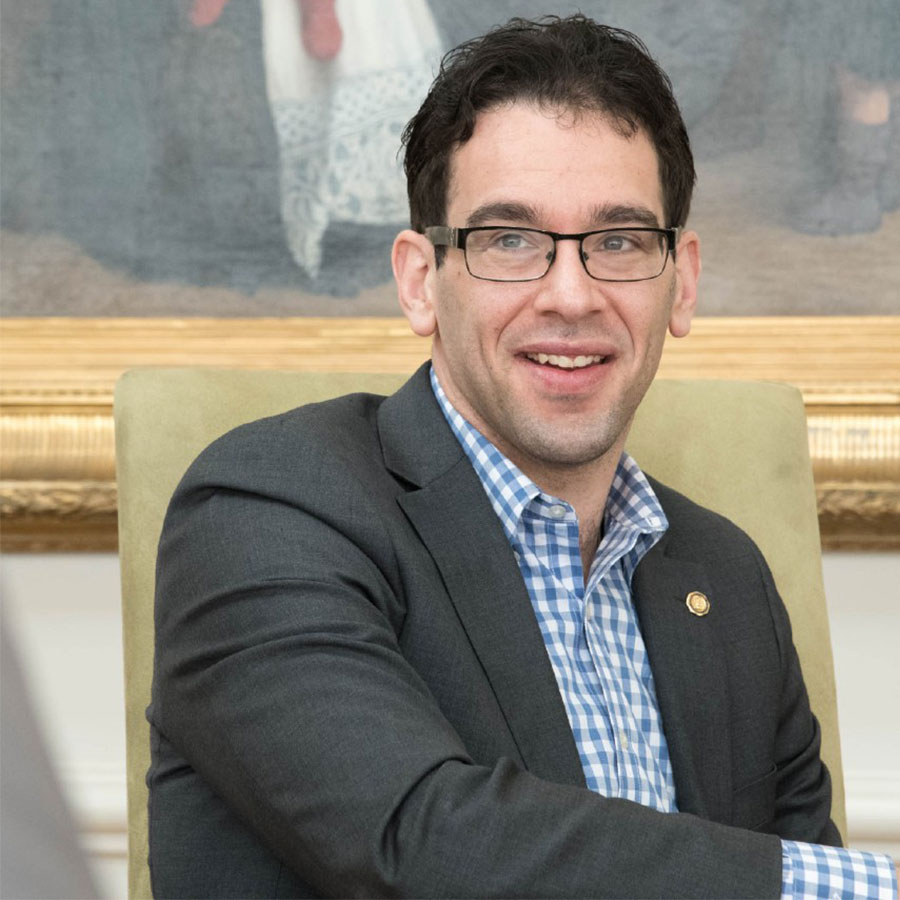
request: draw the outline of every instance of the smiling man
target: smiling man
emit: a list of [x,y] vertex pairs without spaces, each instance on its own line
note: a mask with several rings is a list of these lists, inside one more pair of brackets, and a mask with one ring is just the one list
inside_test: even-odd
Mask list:
[[[647,135],[597,109],[560,109],[526,96],[483,111],[476,120],[472,136],[453,153],[445,220],[465,228],[424,227],[425,235],[404,231],[395,242],[394,259],[402,306],[416,334],[433,336],[433,373],[452,407],[543,490],[568,501],[577,514],[585,576],[598,544],[606,501],[632,418],[657,369],[667,328],[678,338],[689,333],[700,267],[698,237],[667,227],[656,152]],[[440,269],[434,265],[431,243],[457,246]]]
[[[646,476],[623,450],[631,420],[656,372],[667,329],[677,338],[689,332],[700,270],[699,238],[685,228],[694,176],[689,143],[667,80],[634,36],[581,18],[515,21],[451,52],[405,137],[412,228],[398,235],[392,255],[402,308],[416,333],[433,337],[433,359],[394,396],[352,395],[242,427],[212,445],[191,467],[173,499],[162,536],[158,570],[150,821],[151,868],[156,896],[894,896],[890,861],[843,849],[830,815],[830,786],[783,606],[757,548],[737,528]],[[686,615],[674,618],[663,598],[689,590],[699,570],[718,600],[708,633],[722,690],[697,711]]]

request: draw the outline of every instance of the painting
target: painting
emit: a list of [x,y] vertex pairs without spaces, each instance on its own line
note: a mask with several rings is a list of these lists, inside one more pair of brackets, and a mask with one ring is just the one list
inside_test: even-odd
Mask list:
[[400,318],[388,259],[393,236],[408,223],[400,137],[449,49],[510,17],[581,12],[639,35],[671,77],[692,139],[699,177],[689,223],[701,236],[704,263],[699,312],[690,340],[666,345],[662,377],[779,379],[799,386],[805,399],[823,542],[832,549],[896,549],[900,544],[900,315],[895,258],[900,237],[900,4],[893,0],[640,0],[125,0],[0,0],[0,229],[3,378],[0,384],[0,543],[9,550],[100,550],[116,546],[116,490],[112,407],[115,378],[134,366],[214,366],[322,371],[411,372],[429,351]]
[[900,235],[900,5],[893,0],[860,0],[852,4],[806,0],[582,0],[578,3],[525,0],[338,0],[2,0],[0,25],[3,127],[0,131],[3,275],[0,298],[5,316],[148,317],[392,316],[398,313],[388,260],[392,237],[408,221],[399,141],[405,124],[423,98],[446,50],[510,17],[581,12],[640,35],[671,77],[692,139],[700,175],[690,223],[702,236],[705,267],[700,313],[729,316],[894,314],[899,310],[895,258]]

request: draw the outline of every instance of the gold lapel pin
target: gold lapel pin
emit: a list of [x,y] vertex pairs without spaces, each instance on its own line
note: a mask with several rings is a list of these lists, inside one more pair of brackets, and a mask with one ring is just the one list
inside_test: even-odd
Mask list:
[[710,610],[710,602],[707,596],[701,592],[697,591],[692,591],[687,594],[685,601],[688,610],[693,614],[699,617],[707,615]]

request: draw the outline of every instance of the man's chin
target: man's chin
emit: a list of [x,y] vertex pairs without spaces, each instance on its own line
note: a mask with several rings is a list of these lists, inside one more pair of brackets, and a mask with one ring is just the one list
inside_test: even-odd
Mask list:
[[563,470],[572,470],[595,464],[614,455],[617,461],[624,443],[625,426],[618,428],[612,422],[607,427],[580,434],[566,429],[566,425],[560,425],[551,432],[544,428],[531,430],[519,436],[518,449],[543,467]]

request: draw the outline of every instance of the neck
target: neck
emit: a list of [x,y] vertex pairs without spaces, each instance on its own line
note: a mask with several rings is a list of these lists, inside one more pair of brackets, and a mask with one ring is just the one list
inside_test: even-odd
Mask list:
[[579,525],[579,540],[584,578],[586,583],[592,560],[602,538],[601,528],[610,489],[624,445],[623,435],[609,451],[599,458],[581,466],[563,470],[536,465],[513,459],[519,467],[541,490],[570,504],[575,510]]

